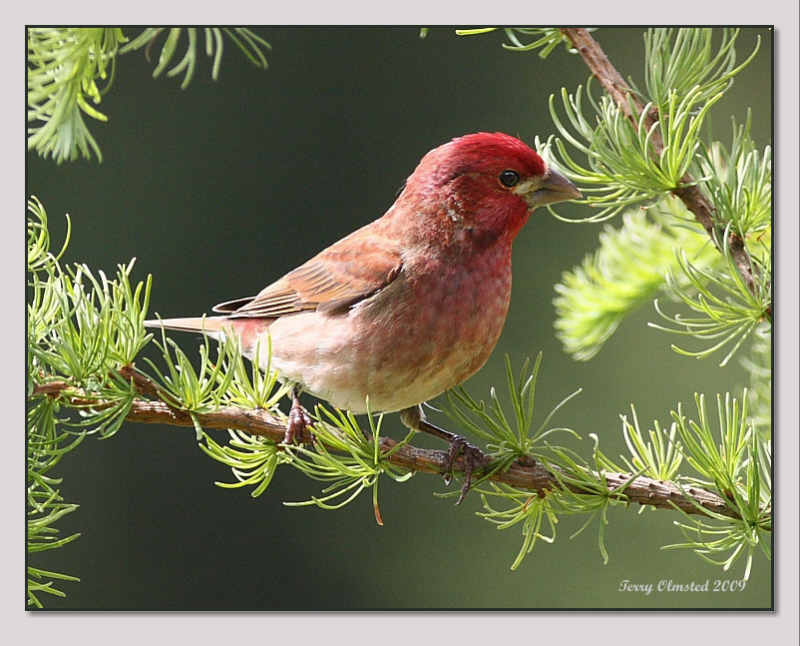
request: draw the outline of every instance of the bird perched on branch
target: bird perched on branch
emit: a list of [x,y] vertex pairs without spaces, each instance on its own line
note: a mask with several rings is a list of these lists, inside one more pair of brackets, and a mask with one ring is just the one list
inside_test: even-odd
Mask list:
[[221,303],[212,309],[218,316],[147,321],[148,326],[205,333],[214,338],[236,333],[244,354],[253,359],[258,341],[265,349],[267,336],[271,337],[271,366],[282,379],[295,384],[285,442],[292,443],[310,421],[298,400],[301,389],[353,413],[366,413],[367,396],[372,413],[400,411],[405,426],[441,437],[450,443],[444,477],[449,483],[455,458],[464,453],[465,479],[459,502],[466,496],[475,466],[486,467],[489,458],[463,438],[427,422],[420,404],[465,381],[485,364],[500,336],[510,303],[512,242],[536,207],[582,197],[577,188],[521,140],[502,133],[476,133],[457,138],[426,153],[395,202],[383,216],[345,237],[253,296]]

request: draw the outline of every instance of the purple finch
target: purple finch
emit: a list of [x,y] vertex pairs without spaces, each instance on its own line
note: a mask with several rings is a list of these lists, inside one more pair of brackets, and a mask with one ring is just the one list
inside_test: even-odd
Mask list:
[[448,481],[456,455],[464,451],[465,479],[459,503],[468,490],[475,462],[486,465],[485,455],[462,438],[426,422],[420,404],[462,383],[484,365],[499,339],[508,312],[511,290],[511,257],[513,240],[536,207],[582,197],[576,187],[519,139],[500,133],[478,133],[457,138],[425,154],[400,195],[385,215],[343,238],[253,296],[226,302],[212,308],[219,316],[148,321],[148,325],[186,331],[205,332],[214,339],[231,333],[239,336],[243,353],[252,359],[259,341],[263,358],[271,336],[271,365],[282,379],[296,384],[286,439],[290,442],[306,420],[297,398],[299,388],[353,413],[371,412],[401,411],[401,420],[412,429],[429,432],[451,442],[445,473]]

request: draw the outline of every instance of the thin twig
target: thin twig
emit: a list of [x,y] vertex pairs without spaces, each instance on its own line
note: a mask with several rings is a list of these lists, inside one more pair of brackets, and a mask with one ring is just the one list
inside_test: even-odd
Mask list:
[[[136,397],[126,417],[128,421],[191,427],[197,421],[203,428],[240,430],[279,443],[283,441],[286,428],[283,421],[263,409],[247,409],[235,406],[223,406],[212,412],[191,414],[160,400],[152,400]],[[679,509],[688,514],[703,515],[701,509],[736,520],[741,520],[741,516],[718,494],[701,488],[690,487],[685,490],[691,498],[687,497],[675,483],[640,476],[629,482],[632,474],[603,472],[609,491],[621,490],[611,496],[624,501],[665,509]],[[530,490],[540,495],[547,491],[560,490],[564,485],[572,492],[585,495],[609,495],[606,490],[600,493],[569,484],[562,485],[557,476],[562,476],[564,472],[553,467],[549,470],[539,463],[528,458],[522,461],[516,460],[506,471],[499,471],[489,476],[488,480]],[[411,471],[441,475],[444,471],[448,456],[447,451],[425,449],[406,444],[385,459],[394,465]],[[66,381],[44,383],[35,388],[32,397],[42,396],[61,397],[76,406],[91,406],[95,409],[103,408],[103,402],[84,391],[70,386]],[[121,370],[127,380],[133,382],[139,392],[156,393],[161,390],[151,380],[131,367]],[[398,444],[393,438],[379,437],[381,453],[386,453]],[[459,456],[453,464],[454,471],[464,473],[463,457]],[[592,472],[594,478],[599,478],[599,474]]]
[[[681,185],[671,192],[681,200],[697,221],[705,230],[717,248],[722,250],[722,244],[726,244],[730,254],[748,290],[756,296],[756,282],[759,270],[752,262],[741,237],[733,232],[724,243],[720,240],[721,234],[715,222],[715,210],[713,205],[688,171],[681,179]],[[597,41],[584,28],[563,28],[562,31],[578,51],[594,76],[632,122],[637,125],[645,107],[627,83],[608,59]],[[654,152],[658,157],[664,150],[663,140],[658,129],[654,129],[650,141]],[[658,118],[657,112],[651,109],[645,116],[645,127],[648,132]],[[767,309],[771,321],[771,302]]]

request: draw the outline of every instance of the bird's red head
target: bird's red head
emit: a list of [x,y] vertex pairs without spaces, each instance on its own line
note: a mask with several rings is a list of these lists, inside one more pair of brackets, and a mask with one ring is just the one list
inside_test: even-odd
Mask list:
[[457,138],[429,152],[421,161],[418,169],[432,169],[437,183],[441,186],[464,174],[499,175],[503,170],[512,169],[524,176],[542,176],[547,168],[543,159],[526,144],[519,139],[503,133],[474,133]]
[[[424,208],[420,210],[426,219],[438,221],[438,227],[468,229],[476,238],[495,239],[501,235],[513,239],[537,206],[580,197],[580,193],[566,178],[550,170],[542,158],[520,139],[501,133],[476,133],[454,139],[426,154],[407,183],[405,192]],[[426,228],[434,225],[429,221]]]

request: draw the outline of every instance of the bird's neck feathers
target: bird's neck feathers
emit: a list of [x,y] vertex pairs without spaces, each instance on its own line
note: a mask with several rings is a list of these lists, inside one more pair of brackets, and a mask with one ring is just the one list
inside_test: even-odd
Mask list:
[[[460,246],[462,253],[465,244],[480,247],[495,243],[504,238],[509,246],[529,217],[531,209],[522,197],[501,190],[493,178],[478,174],[468,174],[457,177],[446,185],[437,187],[410,180],[398,200],[382,219],[389,227],[394,219],[402,220],[406,231],[405,239],[427,245],[432,243],[445,247],[451,245]],[[411,218],[406,217],[409,212],[414,213]]]

